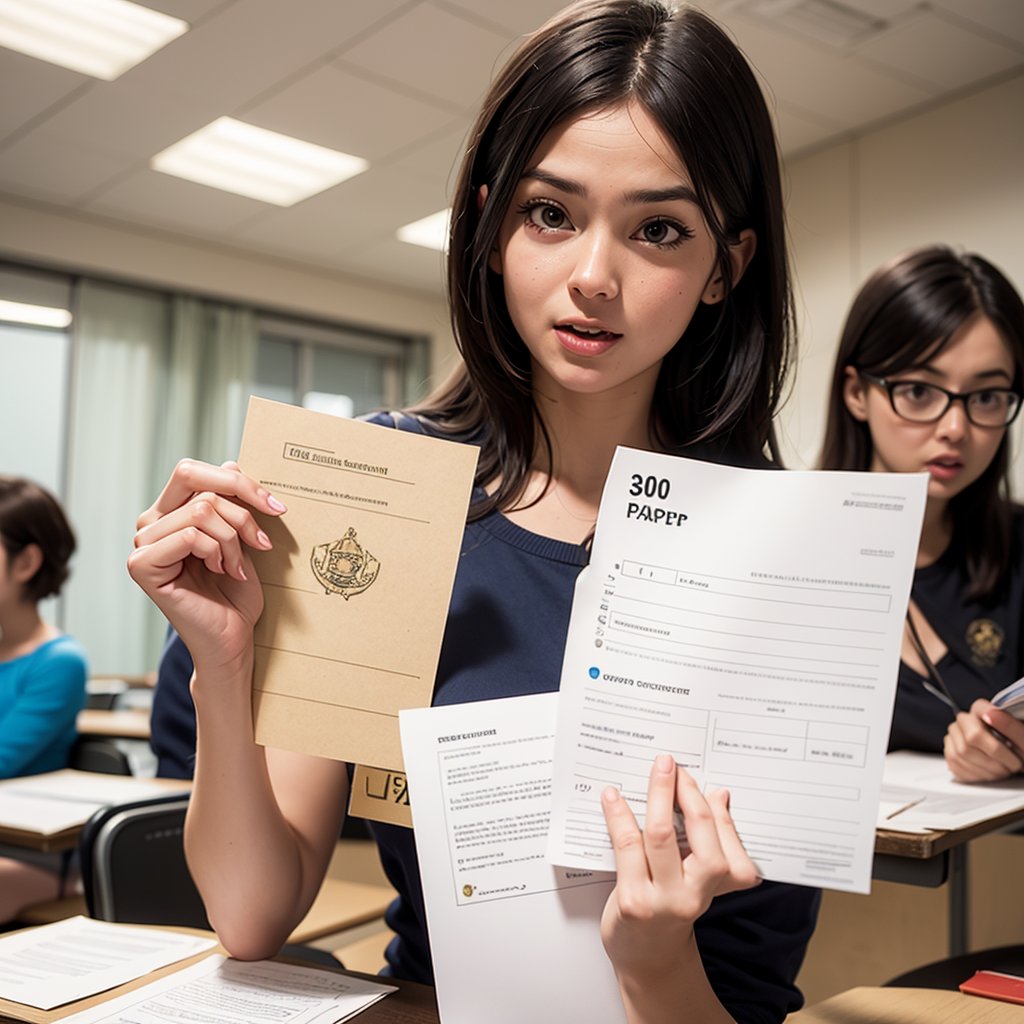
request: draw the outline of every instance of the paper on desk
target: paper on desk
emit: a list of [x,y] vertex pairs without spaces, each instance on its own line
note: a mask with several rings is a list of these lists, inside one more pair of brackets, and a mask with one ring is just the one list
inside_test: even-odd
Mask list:
[[[42,835],[53,835],[66,829],[84,824],[94,812],[104,806],[168,795],[173,792],[165,779],[159,781],[93,772],[78,772],[63,771],[8,780],[0,783],[0,827],[29,831]],[[190,783],[182,782],[182,792],[188,792]]]
[[63,1024],[337,1024],[354,1016],[396,988],[334,972],[269,961],[246,962],[227,960],[218,954],[101,1005],[66,1018]]
[[942,755],[905,751],[893,751],[886,756],[883,776],[882,799],[892,805],[902,802],[907,808],[883,820],[879,816],[878,827],[892,831],[914,832],[957,829],[1024,808],[1024,777],[1017,776],[994,783],[960,783],[953,779]]
[[865,893],[870,887],[879,787],[895,692],[900,646],[926,492],[927,476],[744,470],[619,448],[606,483],[589,565],[577,581],[561,679],[549,861],[568,866],[609,869],[615,864],[598,797],[609,783],[620,788],[641,820],[652,757],[669,752],[705,786],[728,787],[738,832],[764,878]]
[[109,989],[164,966],[192,956],[217,945],[212,939],[175,932],[140,928],[76,917],[0,938],[0,998],[47,1010]]
[[261,524],[274,542],[274,550],[254,555],[264,591],[265,609],[255,632],[254,708],[258,743],[389,768],[402,767],[397,715],[400,708],[429,705],[478,453],[478,448],[253,398],[250,402],[239,461],[244,470],[289,506],[281,518],[261,517]]
[[600,940],[600,917],[615,880],[608,874],[553,867],[543,860],[549,816],[556,695],[552,693],[401,712],[400,720],[440,1015],[445,1024],[563,1024],[572,1020],[596,1024],[620,1024],[625,1018],[614,974]]

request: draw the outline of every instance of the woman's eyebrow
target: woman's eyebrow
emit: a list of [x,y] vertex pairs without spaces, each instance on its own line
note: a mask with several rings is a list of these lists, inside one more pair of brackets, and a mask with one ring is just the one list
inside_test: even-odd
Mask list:
[[[978,372],[972,375],[972,379],[980,381],[1002,378],[1008,380],[1012,380],[1012,374],[1001,368],[995,368]],[[937,376],[944,376],[943,371],[936,368],[931,364],[926,363],[913,367],[908,367],[907,372],[925,372]]]
[[[682,200],[700,206],[696,192],[685,183],[663,189],[646,189],[626,192],[624,198],[627,203],[640,205],[651,204]],[[538,167],[525,170],[521,179],[540,181],[564,193],[584,197],[588,196],[587,190],[582,183],[553,174]]]

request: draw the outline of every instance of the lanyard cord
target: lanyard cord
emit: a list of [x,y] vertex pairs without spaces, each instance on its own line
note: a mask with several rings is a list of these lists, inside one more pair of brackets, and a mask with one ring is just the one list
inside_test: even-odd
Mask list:
[[908,607],[906,618],[910,633],[911,643],[925,667],[928,678],[921,678],[922,685],[931,693],[946,704],[955,715],[959,713],[961,709],[951,694],[935,664],[927,652],[919,634]]

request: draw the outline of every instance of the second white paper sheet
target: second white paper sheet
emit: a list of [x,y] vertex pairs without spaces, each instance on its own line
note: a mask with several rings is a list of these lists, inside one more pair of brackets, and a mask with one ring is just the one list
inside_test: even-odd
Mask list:
[[704,787],[727,787],[739,835],[764,878],[857,892],[869,891],[879,790],[895,692],[901,639],[925,502],[927,475],[744,470],[619,447],[605,487],[589,565],[577,581],[560,686],[549,860],[557,865],[608,870],[615,866],[598,796],[607,785],[619,787],[642,823],[650,764],[657,753],[670,753]]
[[600,941],[600,917],[615,880],[609,874],[554,867],[544,860],[550,808],[556,693],[400,712],[400,725],[426,909],[440,1017],[445,1024],[560,1024],[580,1020],[592,1024],[623,1024],[625,1018],[614,974]]

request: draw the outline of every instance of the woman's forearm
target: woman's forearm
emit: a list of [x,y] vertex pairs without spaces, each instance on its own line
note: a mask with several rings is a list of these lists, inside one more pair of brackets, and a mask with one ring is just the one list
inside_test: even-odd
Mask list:
[[[338,831],[342,798],[318,797],[344,767],[319,759],[266,750],[254,743],[251,704],[251,662],[228,679],[193,678],[192,689],[197,715],[197,753],[195,779],[185,831],[185,846],[190,869],[202,895],[211,923],[228,951],[242,959],[261,958],[276,953],[315,898]],[[300,770],[296,762],[313,762],[302,769],[305,797],[291,806],[282,806],[275,795],[273,778]],[[326,808],[327,821],[314,820]]]

